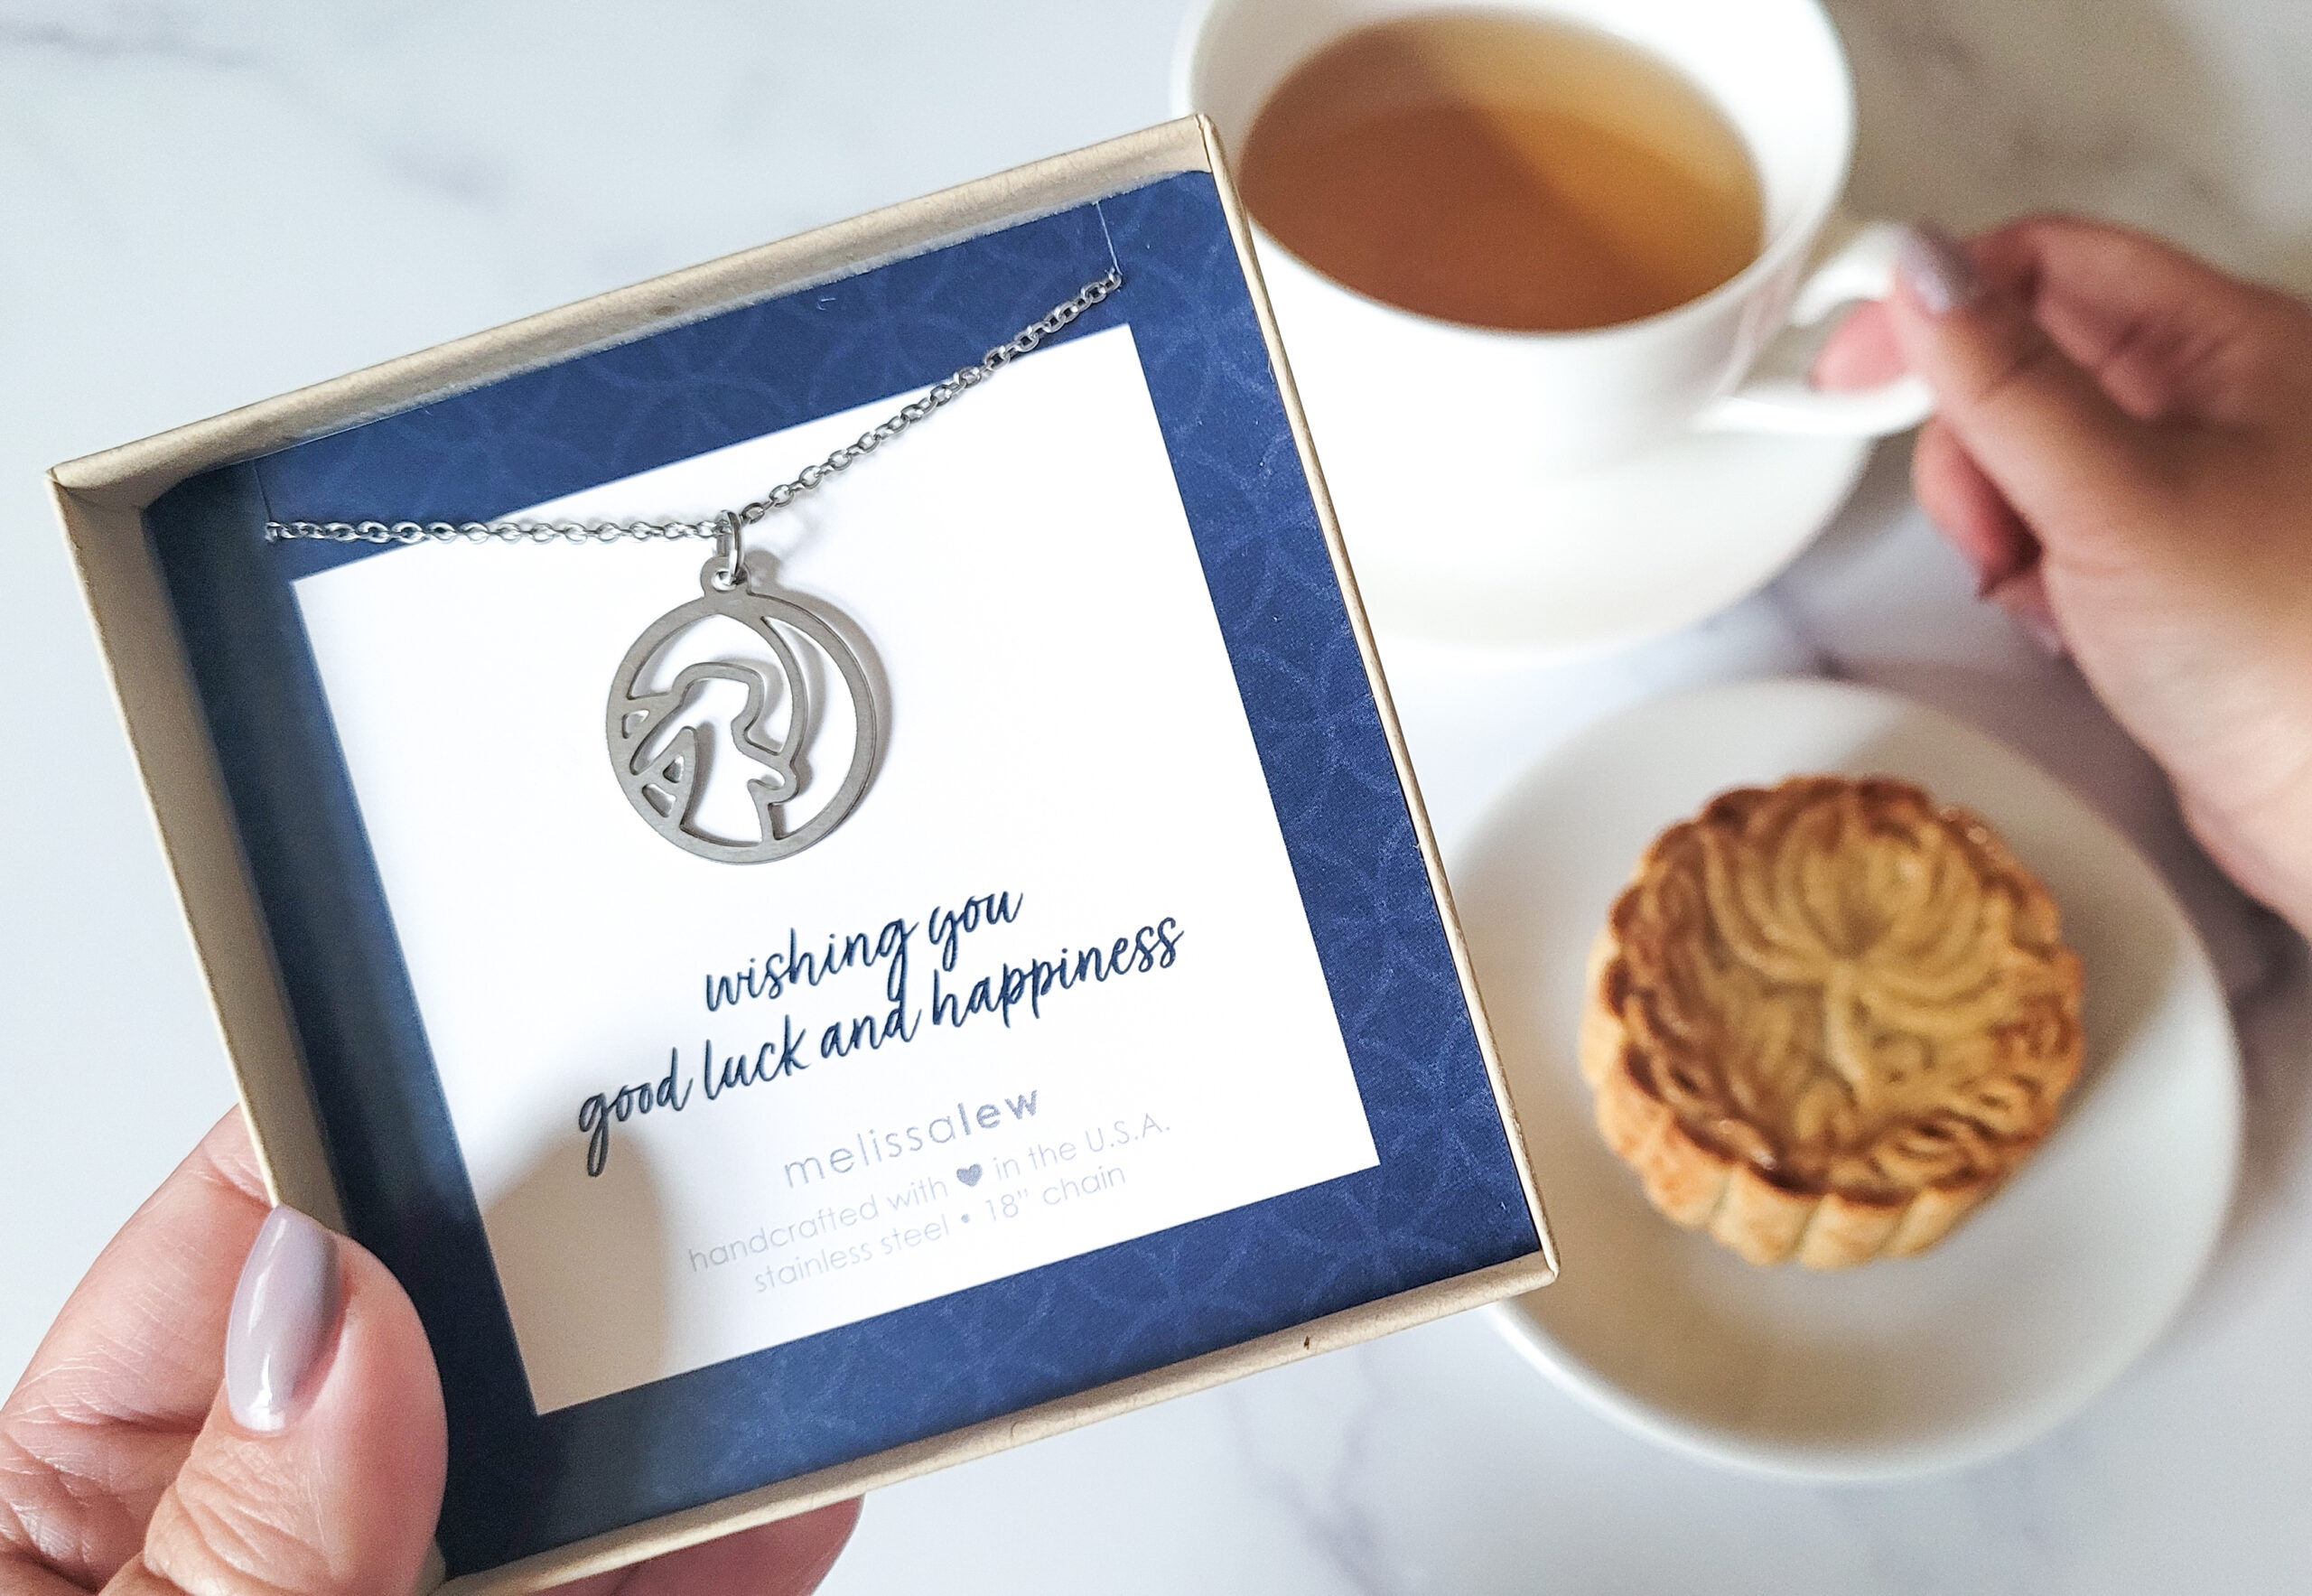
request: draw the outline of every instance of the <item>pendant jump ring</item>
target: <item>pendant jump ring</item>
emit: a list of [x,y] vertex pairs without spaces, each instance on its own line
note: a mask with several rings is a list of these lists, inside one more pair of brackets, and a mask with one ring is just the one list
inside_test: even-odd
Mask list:
[[710,583],[719,591],[730,591],[737,586],[741,576],[741,518],[727,509],[716,516],[716,550],[720,564],[709,577]]

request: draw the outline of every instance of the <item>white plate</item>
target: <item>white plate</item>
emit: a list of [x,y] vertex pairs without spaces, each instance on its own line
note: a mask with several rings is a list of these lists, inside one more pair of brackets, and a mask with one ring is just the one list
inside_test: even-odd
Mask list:
[[[1652,701],[1586,732],[1549,756],[1482,824],[1450,869],[1485,998],[1562,1255],[1560,1283],[1494,1310],[1502,1329],[1543,1370],[1617,1421],[1683,1451],[1740,1468],[1816,1479],[1890,1479],[1967,1465],[2024,1443],[2080,1410],[2149,1346],[2183,1302],[2214,1245],[2229,1203],[2238,1152],[2241,1101],[2236,1040],[2210,962],[2168,891],[2129,842],[2044,772],[1992,739],[1927,707],[1874,691],[1817,680],[1723,686]],[[2053,891],[2085,972],[2086,1065],[2056,1131],[2004,1190],[1928,1255],[1827,1274],[1755,1267],[1654,1213],[1633,1174],[1599,1141],[1574,1052],[1585,951],[1634,862],[1653,835],[1720,790],[1804,771],[1897,774],[1986,816]]]
[[1682,628],[1731,605],[1766,583],[1802,551],[1846,500],[1870,454],[1869,440],[1698,433],[1614,465],[1577,475],[1552,474],[1519,457],[1512,443],[1491,439],[1462,459],[1437,464],[1350,455],[1323,462],[1364,600],[1375,625],[1384,634],[1517,656],[1567,654],[1627,645]]

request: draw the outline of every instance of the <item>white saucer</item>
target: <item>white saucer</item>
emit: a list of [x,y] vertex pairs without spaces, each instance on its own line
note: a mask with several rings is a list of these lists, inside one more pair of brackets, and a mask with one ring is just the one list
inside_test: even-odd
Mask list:
[[[1563,1259],[1557,1284],[1492,1310],[1506,1335],[1556,1381],[1626,1426],[1692,1455],[1749,1470],[1814,1479],[1889,1479],[1964,1466],[2023,1444],[2080,1410],[2149,1348],[2184,1301],[2214,1246],[2233,1188],[2242,1099],[2236,1041],[2210,963],[2172,896],[2135,848],[2069,792],[2012,751],[1943,714],[1887,694],[1823,681],[1769,681],[1723,686],[1655,700],[1590,730],[1549,755],[1480,826],[1450,868],[1481,986]],[[2087,1065],[2055,1134],[2003,1191],[1930,1254],[1830,1274],[1758,1268],[1658,1217],[1596,1133],[1574,1050],[1585,951],[1633,863],[1654,835],[1726,788],[1812,770],[1900,774],[1986,816],[2054,892],[2086,974]]]
[[1576,476],[1552,475],[1519,458],[1515,440],[1494,438],[1463,459],[1407,472],[1402,461],[1329,456],[1322,461],[1365,602],[1375,628],[1385,635],[1516,653],[1578,652],[1626,645],[1680,629],[1739,601],[1770,580],[1808,544],[1846,500],[1869,456],[1871,440],[1699,433],[1612,465]]

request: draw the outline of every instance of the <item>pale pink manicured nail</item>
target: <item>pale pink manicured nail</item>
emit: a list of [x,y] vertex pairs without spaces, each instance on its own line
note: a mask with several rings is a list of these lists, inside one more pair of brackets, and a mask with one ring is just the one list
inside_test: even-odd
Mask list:
[[253,1431],[273,1433],[287,1426],[302,1384],[318,1362],[336,1325],[338,1274],[335,1243],[331,1232],[295,1209],[275,1206],[262,1227],[244,1265],[232,1302],[225,1349],[225,1385],[229,1409],[238,1423]]
[[2060,658],[2067,653],[2067,646],[2047,604],[2045,591],[2035,565],[1984,593],[1985,599],[2006,612],[2048,656]]
[[2015,618],[2035,642],[2051,658],[2061,658],[2067,653],[2067,646],[2059,629],[2052,619],[2037,611],[2026,609],[2015,611]]
[[2032,571],[2041,553],[2034,542],[2008,541],[1985,555],[1984,563],[1978,570],[1977,600],[1993,600],[1996,593],[2009,583]]
[[1933,222],[1921,222],[1904,229],[1897,248],[1897,266],[1915,295],[1930,314],[1939,317],[1972,302],[1981,291],[1981,282],[1962,245]]

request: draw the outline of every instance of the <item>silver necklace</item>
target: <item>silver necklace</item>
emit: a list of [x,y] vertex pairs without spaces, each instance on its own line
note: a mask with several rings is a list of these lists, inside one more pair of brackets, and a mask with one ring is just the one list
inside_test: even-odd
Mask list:
[[[1113,268],[974,363],[958,369],[871,430],[745,505],[695,521],[266,522],[266,538],[385,545],[452,541],[608,542],[622,539],[712,538],[717,549],[701,570],[701,594],[652,621],[628,649],[611,683],[603,722],[610,761],[629,804],[659,835],[696,855],[728,863],[750,863],[788,857],[825,838],[853,812],[872,781],[886,741],[888,714],[862,657],[871,651],[851,623],[822,601],[778,588],[772,557],[743,550],[744,529],[839,473],[1036,347],[1123,285],[1121,270]],[[681,713],[704,682],[732,680],[745,689],[746,705],[730,722],[730,748],[764,770],[747,780],[760,834],[752,840],[722,838],[700,829],[695,813],[712,754]],[[849,695],[854,734],[849,761],[831,798],[801,825],[788,829],[782,810],[811,785],[806,756],[822,715],[798,646],[823,658]],[[736,621],[768,647],[771,659],[715,658],[685,665],[663,691],[644,686],[661,673],[666,648],[700,621],[718,617]],[[786,726],[774,737],[769,723],[780,703],[787,705]]]

